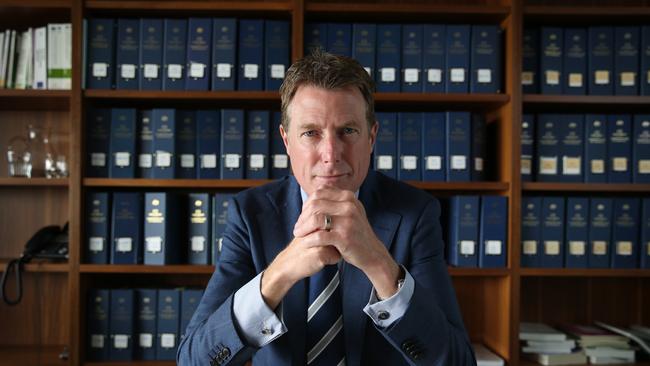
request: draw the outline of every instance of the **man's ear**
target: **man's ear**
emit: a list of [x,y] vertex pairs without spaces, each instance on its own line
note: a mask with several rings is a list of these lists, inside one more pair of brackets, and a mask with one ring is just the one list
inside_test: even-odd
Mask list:
[[288,143],[289,145],[288,138],[288,131],[285,131],[284,127],[281,123],[278,128],[279,128],[280,133],[282,140],[284,144],[287,155],[289,155],[289,148]]
[[375,121],[369,132],[370,137],[371,149],[371,153],[373,152],[379,127],[379,125],[377,121]]

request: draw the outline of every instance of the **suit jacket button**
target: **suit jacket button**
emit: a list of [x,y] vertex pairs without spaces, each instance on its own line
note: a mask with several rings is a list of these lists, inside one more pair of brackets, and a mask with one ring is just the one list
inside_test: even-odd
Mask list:
[[402,350],[403,350],[407,352],[411,349],[412,345],[412,342],[409,340],[405,341],[401,344]]
[[389,318],[390,317],[390,313],[386,311],[379,311],[378,314],[378,318],[381,320],[385,320]]
[[223,350],[223,358],[226,359],[231,355],[230,351],[228,347],[225,347]]
[[215,359],[211,359],[210,364],[212,366],[218,366],[220,363]]

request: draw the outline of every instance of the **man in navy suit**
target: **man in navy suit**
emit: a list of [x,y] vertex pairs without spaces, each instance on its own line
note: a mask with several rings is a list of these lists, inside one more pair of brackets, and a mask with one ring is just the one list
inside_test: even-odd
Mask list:
[[[230,203],[221,254],[214,274],[180,344],[177,360],[180,365],[238,365],[252,359],[254,365],[474,365],[475,361],[469,340],[464,328],[444,259],[439,202],[427,193],[368,169],[378,127],[374,115],[373,82],[367,73],[356,61],[322,52],[316,52],[291,65],[280,91],[282,100],[282,122],[280,129],[294,175],[266,185],[239,193]],[[317,311],[337,314],[338,320],[314,346],[309,345],[313,330],[311,319]],[[316,278],[332,267],[336,275],[318,297],[328,305],[307,299]],[[326,359],[337,352],[336,361],[331,363]],[[337,303],[333,300],[335,291],[341,294]]]

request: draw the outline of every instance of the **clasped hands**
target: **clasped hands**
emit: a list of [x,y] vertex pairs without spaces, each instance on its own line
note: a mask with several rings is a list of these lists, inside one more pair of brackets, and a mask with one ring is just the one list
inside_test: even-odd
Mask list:
[[[269,307],[275,308],[293,284],[320,271],[326,265],[335,264],[341,259],[363,271],[375,288],[380,299],[388,298],[397,291],[397,280],[400,272],[399,267],[383,244],[376,236],[367,219],[364,207],[351,191],[326,186],[319,188],[309,196],[308,200],[303,203],[302,211],[294,227],[294,239],[274,260],[266,270],[262,278],[262,295]],[[327,226],[328,217],[332,220]]]

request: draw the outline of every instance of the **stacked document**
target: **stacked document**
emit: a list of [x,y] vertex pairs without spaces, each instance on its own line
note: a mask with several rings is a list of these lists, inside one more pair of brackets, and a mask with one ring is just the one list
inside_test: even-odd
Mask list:
[[500,357],[481,344],[472,344],[476,358],[477,362],[477,366],[504,366],[504,360]]
[[543,323],[528,323],[524,322],[520,324],[520,332],[519,336],[522,343],[522,350],[526,357],[543,365],[564,365],[583,364],[587,362],[586,354],[577,348],[575,340],[567,339],[567,335]]
[[569,324],[561,328],[576,338],[578,343],[584,350],[591,364],[604,364],[631,363],[635,363],[635,350],[631,347],[627,338],[596,326]]

